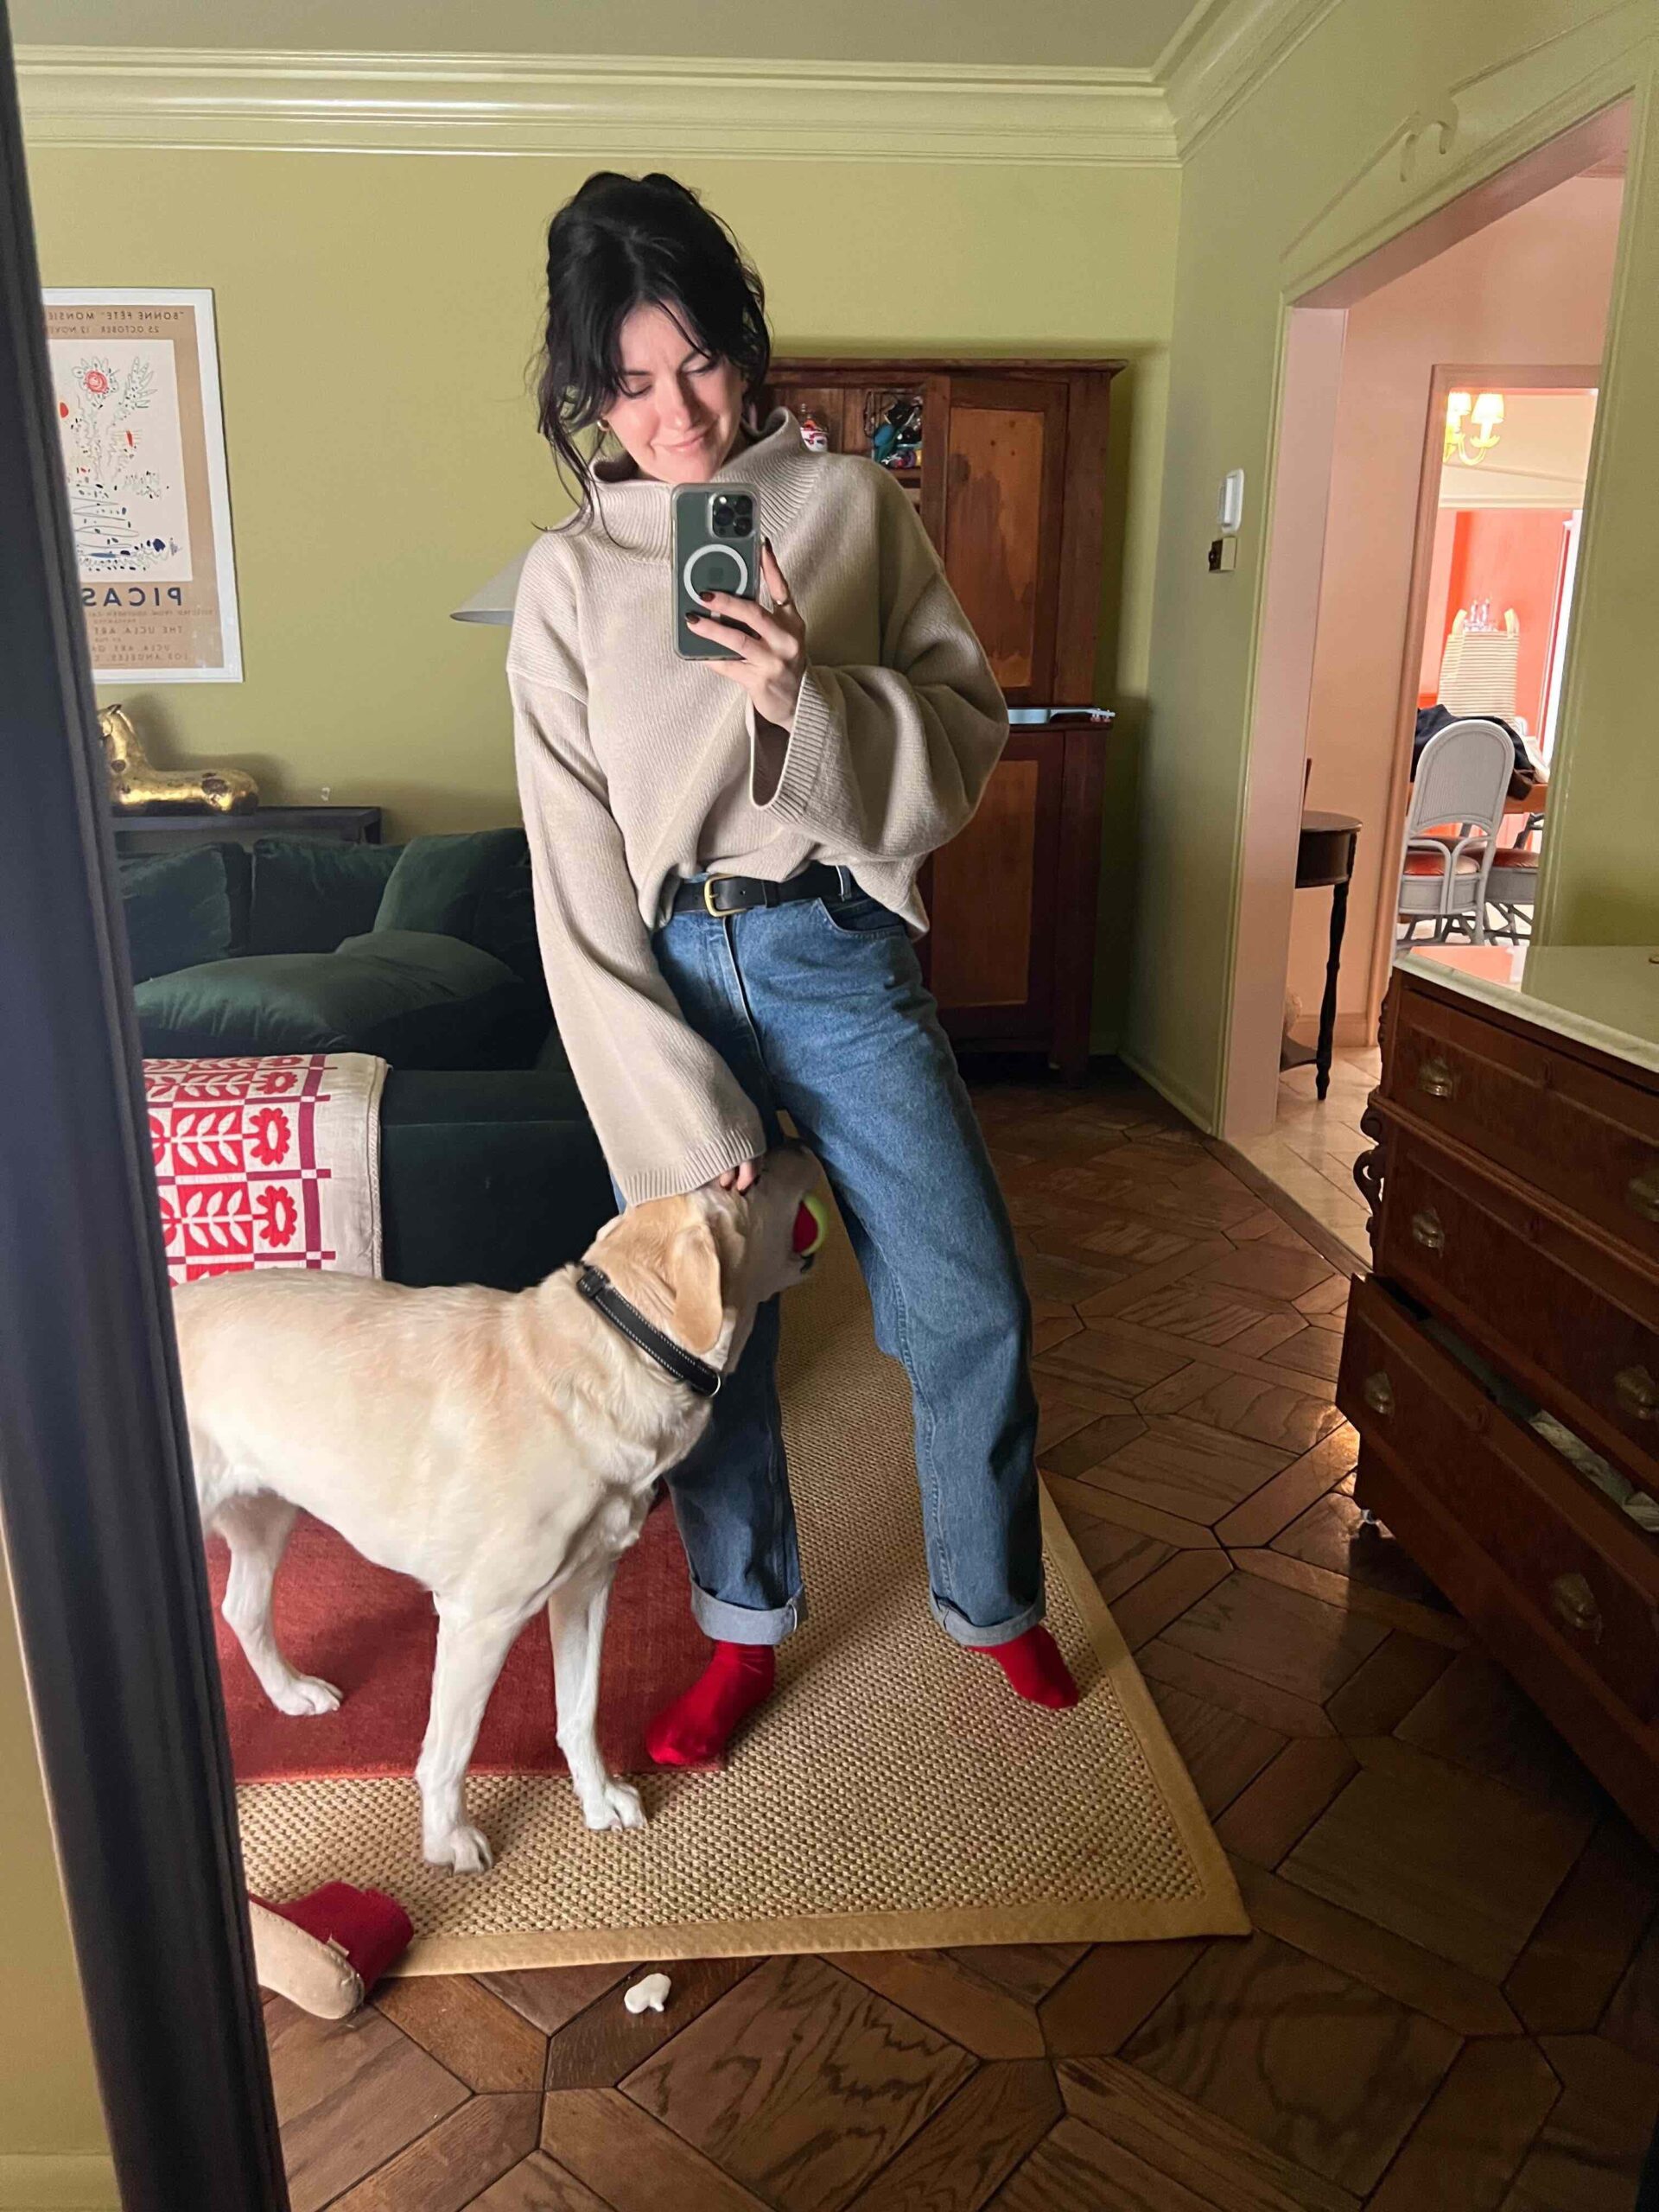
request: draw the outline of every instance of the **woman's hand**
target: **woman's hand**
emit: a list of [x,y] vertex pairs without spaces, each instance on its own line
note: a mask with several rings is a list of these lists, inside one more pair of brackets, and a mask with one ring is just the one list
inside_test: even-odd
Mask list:
[[717,591],[702,594],[711,614],[687,617],[687,627],[700,635],[713,637],[741,657],[735,660],[713,660],[706,664],[748,693],[759,717],[785,730],[791,728],[809,658],[804,623],[793,604],[787,584],[768,540],[763,543],[761,559],[763,580],[774,606],[763,610],[755,601]]
[[760,1165],[759,1159],[749,1159],[736,1168],[726,1171],[714,1181],[714,1186],[728,1190],[734,1189],[740,1192],[747,1192],[757,1179]]

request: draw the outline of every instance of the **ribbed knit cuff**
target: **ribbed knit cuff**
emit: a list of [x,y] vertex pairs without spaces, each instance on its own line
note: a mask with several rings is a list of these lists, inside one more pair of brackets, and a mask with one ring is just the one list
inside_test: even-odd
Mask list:
[[763,810],[787,821],[802,819],[837,735],[835,713],[821,685],[816,669],[810,663],[804,675],[782,769],[776,791]]
[[724,1129],[671,1162],[649,1166],[619,1166],[613,1169],[627,1204],[691,1192],[751,1159],[760,1157],[767,1148],[765,1135],[753,1126]]

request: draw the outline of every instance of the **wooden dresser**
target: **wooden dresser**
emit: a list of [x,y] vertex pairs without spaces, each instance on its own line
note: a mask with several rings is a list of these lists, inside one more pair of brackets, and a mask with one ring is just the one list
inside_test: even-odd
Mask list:
[[1373,1276],[1354,1287],[1344,1344],[1338,1401],[1362,1438],[1355,1495],[1410,1551],[1645,1834],[1659,1843],[1659,955],[1632,948],[1487,948],[1416,953],[1397,962],[1383,1014],[1383,1074],[1363,1125],[1376,1144],[1355,1171],[1372,1209]]

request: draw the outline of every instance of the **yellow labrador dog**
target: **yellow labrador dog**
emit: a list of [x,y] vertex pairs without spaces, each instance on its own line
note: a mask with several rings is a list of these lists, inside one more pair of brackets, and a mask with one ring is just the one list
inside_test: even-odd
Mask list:
[[798,1144],[774,1146],[748,1193],[709,1189],[637,1204],[604,1226],[582,1262],[515,1295],[477,1287],[416,1289],[348,1274],[244,1273],[179,1288],[174,1304],[201,1520],[227,1539],[232,1559],[223,1611],[267,1694],[284,1713],[321,1714],[340,1701],[332,1685],[294,1673],[274,1640],[270,1606],[273,1580],[298,1508],[334,1527],[369,1560],[416,1579],[432,1592],[440,1624],[429,1723],[417,1769],[425,1859],[467,1872],[492,1864],[486,1839],[465,1821],[464,1778],[483,1713],[512,1641],[540,1605],[550,1605],[560,1743],[589,1827],[644,1825],[637,1792],[607,1776],[595,1742],[594,1722],[605,1614],[618,1558],[637,1540],[657,1478],[683,1458],[708,1425],[712,1395],[747,1343],[758,1305],[806,1274],[823,1228],[817,1163]]

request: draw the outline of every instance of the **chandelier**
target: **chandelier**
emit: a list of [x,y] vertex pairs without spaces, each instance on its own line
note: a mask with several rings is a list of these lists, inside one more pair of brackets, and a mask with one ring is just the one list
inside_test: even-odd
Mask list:
[[1454,391],[1448,395],[1445,429],[1444,460],[1447,464],[1455,460],[1471,467],[1478,465],[1498,442],[1498,426],[1504,419],[1504,401],[1502,393],[1484,392],[1473,397],[1466,391]]

